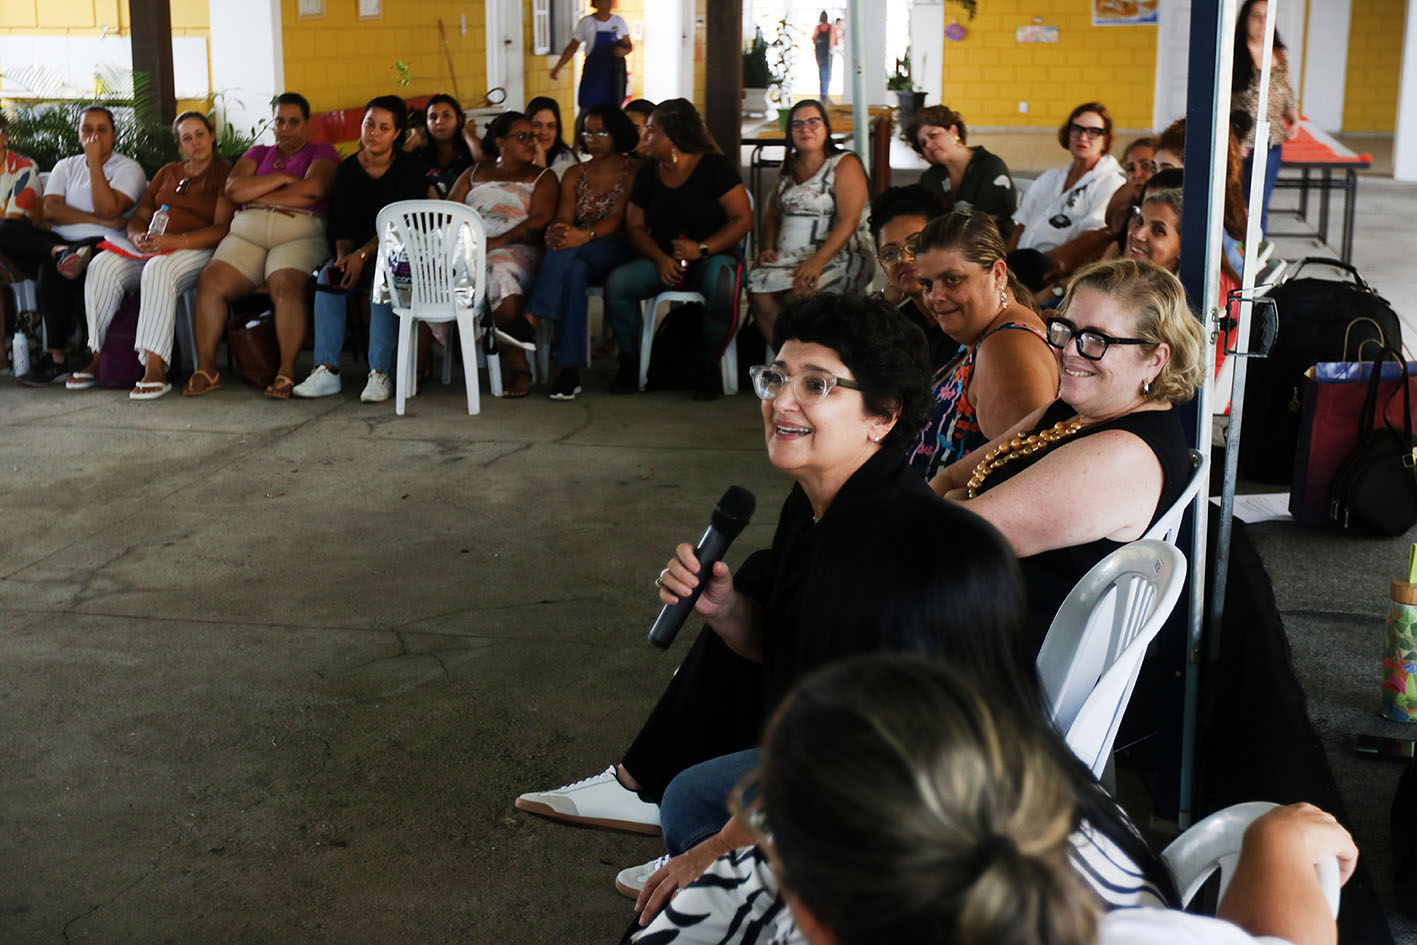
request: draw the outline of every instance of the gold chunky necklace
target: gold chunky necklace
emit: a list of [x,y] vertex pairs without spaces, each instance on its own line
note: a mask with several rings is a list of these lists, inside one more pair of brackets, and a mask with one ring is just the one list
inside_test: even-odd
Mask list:
[[992,472],[1021,456],[1026,456],[1044,449],[1079,432],[1085,425],[1079,418],[1068,421],[1059,421],[1052,427],[1030,435],[1017,435],[1007,442],[1001,443],[988,453],[976,467],[967,485],[967,494],[970,499],[976,498],[978,489]]

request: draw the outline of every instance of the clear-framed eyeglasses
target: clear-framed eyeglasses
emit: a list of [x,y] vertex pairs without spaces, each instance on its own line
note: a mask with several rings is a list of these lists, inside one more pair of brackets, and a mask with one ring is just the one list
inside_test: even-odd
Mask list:
[[837,376],[824,371],[807,371],[791,376],[774,365],[758,365],[750,368],[749,372],[755,393],[764,401],[774,400],[789,384],[797,402],[803,406],[811,406],[821,402],[837,387],[855,390],[862,389],[855,381]]

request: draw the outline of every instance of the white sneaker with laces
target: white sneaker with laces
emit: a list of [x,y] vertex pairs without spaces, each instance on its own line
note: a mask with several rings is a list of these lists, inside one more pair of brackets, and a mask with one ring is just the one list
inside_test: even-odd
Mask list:
[[615,888],[623,895],[631,899],[637,899],[649,878],[672,859],[667,853],[652,861],[620,871],[615,881]]
[[640,800],[636,793],[621,785],[616,776],[616,767],[612,765],[602,773],[551,791],[526,793],[517,798],[514,805],[518,809],[559,821],[586,826],[593,826],[655,836],[661,835],[658,806]]
[[366,385],[360,396],[361,402],[370,403],[384,402],[389,399],[392,394],[392,387],[389,375],[383,372],[375,370],[369,373]]
[[317,364],[307,378],[302,382],[294,387],[292,391],[296,396],[304,398],[316,398],[338,394],[342,388],[340,375],[332,371],[325,364]]

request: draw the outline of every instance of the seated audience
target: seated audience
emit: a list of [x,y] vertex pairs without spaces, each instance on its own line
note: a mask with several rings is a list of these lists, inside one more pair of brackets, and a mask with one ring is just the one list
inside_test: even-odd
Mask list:
[[1132,233],[1141,216],[1142,206],[1147,197],[1162,190],[1181,189],[1184,180],[1183,171],[1169,168],[1152,175],[1142,186],[1134,202],[1128,209],[1128,216],[1123,227],[1113,237],[1103,255],[1103,260],[1127,257]]
[[1125,257],[1148,261],[1174,274],[1178,274],[1181,251],[1181,217],[1183,202],[1183,192],[1179,187],[1149,191],[1133,218],[1129,233]]
[[[1245,164],[1239,139],[1232,127],[1228,134],[1227,157],[1224,190],[1222,247],[1232,275],[1243,271],[1243,242],[1246,236],[1248,220],[1248,201],[1244,190]],[[1158,171],[1184,169],[1186,118],[1175,121],[1158,136],[1156,158]]]
[[327,257],[326,216],[329,210],[328,196],[340,158],[332,145],[310,141],[309,104],[302,94],[287,92],[275,98],[273,124],[277,144],[252,146],[233,166],[226,183],[226,197],[239,206],[227,234],[199,279],[195,318],[199,365],[182,392],[189,396],[205,395],[220,386],[215,360],[231,302],[248,295],[264,284],[271,296],[280,355],[277,376],[264,393],[274,399],[289,399],[294,387],[294,365],[304,339],[307,319],[307,292],[310,275]]
[[403,146],[419,161],[439,199],[447,198],[453,185],[465,170],[473,164],[473,157],[463,133],[466,121],[462,107],[452,96],[440,93],[431,96],[426,105],[423,125],[410,128]]
[[639,355],[643,320],[642,301],[669,289],[701,292],[706,300],[699,376],[692,379],[695,399],[713,400],[722,394],[718,361],[737,330],[741,261],[738,242],[753,228],[753,214],[735,159],[724,158],[693,105],[687,99],[672,99],[660,104],[650,119],[643,147],[648,161],[637,173],[626,214],[627,241],[639,258],[617,267],[605,281],[606,318],[619,349],[619,369],[610,387],[611,393],[628,394],[639,390]]
[[778,320],[775,338],[777,361],[753,370],[754,390],[760,395],[768,460],[796,482],[781,509],[772,547],[749,556],[735,574],[721,561],[702,574],[690,544],[681,544],[660,577],[661,599],[669,603],[702,583],[694,613],[707,624],[622,760],[595,777],[556,790],[523,794],[516,807],[562,821],[659,834],[659,801],[670,781],[685,768],[757,745],[765,714],[795,681],[804,666],[827,661],[851,639],[847,627],[839,639],[822,633],[802,592],[807,576],[827,572],[845,583],[867,559],[849,539],[834,543],[847,557],[830,559],[818,551],[837,533],[848,539],[860,537],[855,527],[843,530],[854,509],[892,504],[913,496],[931,499],[923,482],[904,462],[904,449],[914,440],[927,408],[929,374],[919,331],[889,305],[870,299],[821,293],[791,305]]
[[1044,323],[1030,306],[1030,293],[1008,272],[1002,239],[989,214],[953,212],[930,221],[916,243],[916,266],[926,305],[944,333],[962,346],[958,352],[934,377],[932,415],[909,453],[909,461],[926,479],[1013,426],[1024,417],[1053,401],[1058,389],[1058,366],[1046,339]]
[[655,103],[645,99],[635,99],[624,106],[624,112],[636,127],[639,138],[639,142],[632,153],[635,158],[644,159],[642,150],[645,132],[650,116],[654,113]]
[[929,312],[918,277],[916,253],[918,237],[930,220],[949,211],[936,193],[918,184],[906,187],[887,188],[872,201],[870,216],[870,227],[877,251],[877,258],[888,281],[880,296],[893,304],[925,334],[930,366],[936,371],[951,360],[960,348],[959,343],[944,334],[934,316]]
[[[455,184],[448,199],[466,203],[481,215],[487,238],[487,275],[486,300],[495,325],[516,342],[502,345],[503,397],[520,398],[529,395],[532,378],[526,352],[533,347],[534,329],[524,314],[524,301],[543,256],[543,232],[554,216],[559,191],[556,175],[535,164],[536,144],[530,120],[519,112],[509,111],[492,120],[481,146],[486,159],[467,170]],[[446,325],[430,325],[431,330],[446,337]]]
[[555,99],[545,96],[538,96],[528,102],[525,112],[532,130],[534,146],[533,163],[539,167],[551,169],[560,180],[570,168],[578,163],[577,155],[564,141],[562,133],[563,128],[559,103]]
[[992,216],[1002,236],[1007,240],[1014,226],[1013,216],[1017,203],[1017,196],[1009,170],[1002,159],[982,146],[967,147],[967,128],[962,116],[945,106],[929,106],[916,112],[900,137],[931,165],[921,176],[920,184],[938,190],[952,209],[966,212],[977,210]]
[[1189,446],[1175,405],[1190,400],[1204,377],[1202,333],[1199,320],[1190,313],[1183,288],[1175,276],[1149,263],[1126,259],[1094,264],[1075,275],[1057,315],[1047,321],[1049,343],[1055,348],[1060,370],[1058,399],[938,474],[931,484],[938,492],[965,504],[999,528],[1021,559],[1035,632],[1040,642],[1066,594],[1093,565],[1119,546],[1141,537],[1175,502],[1192,475]]
[[631,252],[621,237],[629,192],[640,162],[630,156],[640,140],[634,126],[622,111],[612,105],[598,105],[588,108],[582,119],[582,150],[590,159],[570,169],[561,182],[556,221],[547,229],[546,242],[548,250],[540,268],[526,311],[531,318],[550,318],[556,321],[556,360],[559,371],[549,395],[552,400],[572,400],[581,390],[579,370],[587,365],[588,314],[587,287],[602,284],[609,272],[629,258]]
[[760,250],[747,280],[751,310],[764,338],[771,338],[776,317],[789,299],[799,298],[820,290],[847,293],[862,291],[874,275],[873,256],[862,233],[861,222],[868,195],[868,181],[858,156],[841,148],[832,139],[829,119],[824,107],[814,99],[795,104],[788,115],[788,142],[778,183],[769,198],[762,219]]
[[1141,202],[1143,186],[1157,170],[1155,157],[1156,143],[1152,137],[1144,137],[1131,142],[1123,153],[1122,168],[1127,180],[1112,196],[1106,211],[1106,228],[1115,238],[1129,227],[1134,208]]
[[791,925],[778,924],[776,942],[837,943],[909,942],[913,945],[1134,945],[1141,942],[1333,944],[1338,931],[1317,879],[1316,864],[1336,856],[1343,882],[1352,874],[1358,854],[1350,836],[1332,817],[1305,803],[1276,808],[1247,829],[1232,881],[1213,918],[1157,907],[1121,908],[1093,871],[1087,832],[1099,810],[1117,821],[1123,816],[1040,716],[946,666],[914,657],[880,654],[837,664],[805,680],[775,716],[765,738],[761,771],[735,793],[735,809],[762,847],[791,915]]
[[[129,395],[132,400],[154,400],[172,390],[166,376],[172,361],[178,295],[196,285],[216,246],[228,232],[235,208],[225,195],[225,183],[232,166],[215,154],[214,130],[205,115],[191,110],[178,116],[172,127],[184,160],[160,167],[127,225],[127,241],[136,252],[102,251],[92,258],[85,287],[85,304],[93,361],[82,371],[73,373],[66,384],[71,390],[92,387],[104,338],[125,294],[139,289],[140,303],[135,348],[146,370]],[[163,209],[169,214],[163,233],[148,233],[154,214]]]
[[[14,242],[24,245],[31,243],[35,232],[32,225],[40,221],[40,198],[38,192],[38,169],[33,161],[9,148],[8,119],[0,112],[0,248]],[[28,272],[15,261],[0,255],[0,275],[5,282],[12,283],[35,277],[38,273],[35,258],[31,256],[33,272]],[[8,346],[0,343],[0,375],[8,373]],[[0,342],[4,341],[4,329],[0,325]],[[20,314],[16,305],[13,310],[16,317]]]
[[44,220],[52,229],[6,227],[0,250],[27,273],[34,272],[49,345],[47,350],[19,380],[25,386],[40,386],[68,378],[70,371],[66,351],[81,299],[88,260],[98,242],[112,235],[118,235],[147,186],[146,176],[135,160],[114,152],[115,130],[111,110],[101,106],[90,106],[81,113],[78,133],[84,153],[59,160],[49,174],[42,206]]
[[[436,198],[435,187],[415,157],[401,149],[408,119],[405,103],[398,96],[384,95],[368,102],[361,128],[360,150],[340,163],[331,189],[328,233],[335,259],[320,270],[314,309],[315,343],[313,371],[293,392],[297,397],[314,398],[339,393],[342,387],[339,364],[348,318],[348,292],[368,293],[376,269],[379,244],[376,222],[378,213],[389,204],[403,200]],[[383,402],[392,394],[391,373],[397,344],[396,323],[390,303],[371,301],[368,352],[369,374],[360,398],[364,402]]]
[[1077,106],[1059,129],[1058,141],[1072,156],[1069,165],[1044,172],[1026,192],[1015,216],[1015,228],[1008,241],[1010,269],[1035,293],[1069,275],[1077,267],[1100,256],[1106,247],[1105,212],[1112,195],[1126,181],[1118,163],[1109,153],[1113,142],[1113,121],[1106,107],[1096,101]]

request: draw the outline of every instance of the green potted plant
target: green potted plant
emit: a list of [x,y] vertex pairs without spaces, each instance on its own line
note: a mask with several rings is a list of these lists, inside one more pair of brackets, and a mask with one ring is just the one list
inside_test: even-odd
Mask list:
[[742,55],[743,110],[745,114],[762,115],[767,105],[768,90],[777,80],[770,70],[767,57],[768,44],[764,38],[761,29],[757,28],[752,41]]
[[894,72],[887,81],[887,88],[896,93],[901,124],[903,128],[924,103],[925,92],[916,90],[911,73],[910,52],[908,48],[905,57],[896,59]]

